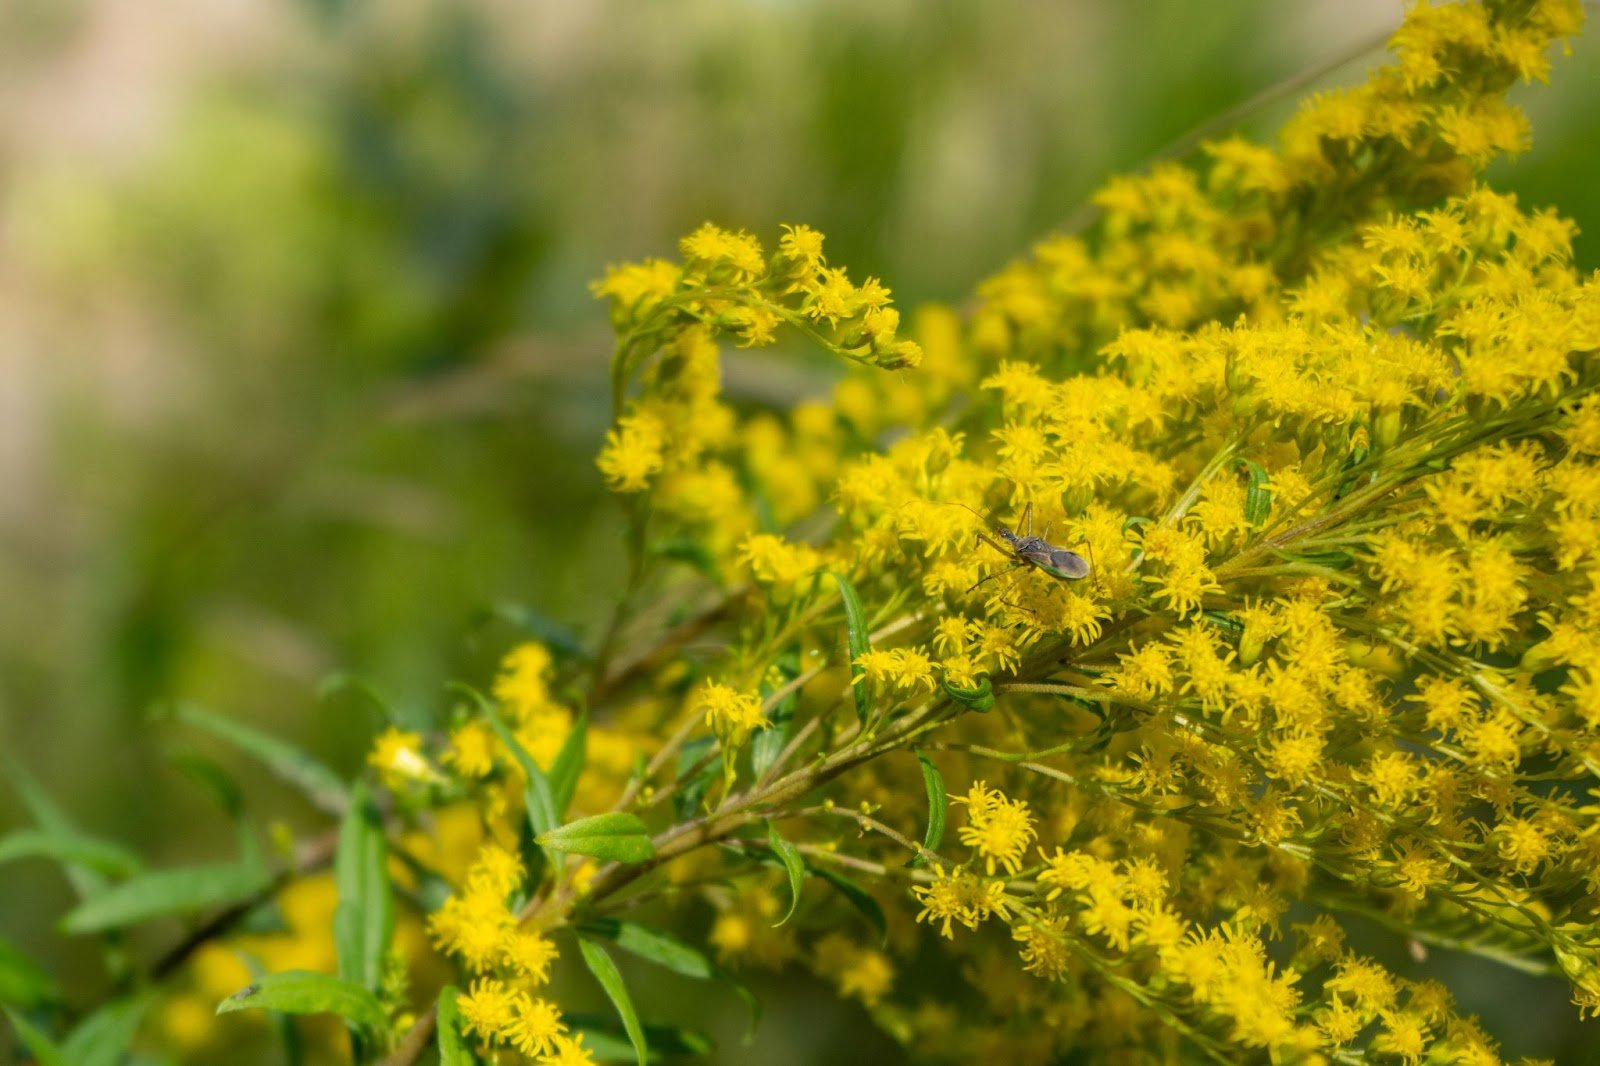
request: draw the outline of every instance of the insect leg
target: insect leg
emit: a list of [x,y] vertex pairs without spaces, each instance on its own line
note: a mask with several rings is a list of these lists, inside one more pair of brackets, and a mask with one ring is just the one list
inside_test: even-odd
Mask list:
[[1023,568],[1028,564],[1018,562],[1012,566],[988,574],[966,590],[969,594],[987,582],[996,578]]
[[1021,524],[1022,528],[1022,534],[1024,537],[1031,536],[1032,532],[1033,516],[1034,507],[1031,501],[1026,505]]
[[1014,550],[1003,545],[995,539],[982,531],[975,532],[977,539],[989,545],[1009,558],[1016,559],[1016,554]]

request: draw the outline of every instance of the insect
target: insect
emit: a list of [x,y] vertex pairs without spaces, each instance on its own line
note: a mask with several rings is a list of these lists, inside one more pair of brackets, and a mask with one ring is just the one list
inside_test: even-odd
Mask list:
[[997,526],[995,532],[999,539],[981,531],[976,532],[976,537],[1015,561],[1014,565],[987,575],[966,591],[970,592],[992,579],[1028,566],[1036,567],[1053,577],[1070,580],[1079,580],[1089,575],[1091,568],[1089,562],[1077,553],[1049,544],[1044,537],[1032,534],[1033,504],[1029,503],[1025,509],[1021,525],[1023,531],[1020,536],[1003,526]]

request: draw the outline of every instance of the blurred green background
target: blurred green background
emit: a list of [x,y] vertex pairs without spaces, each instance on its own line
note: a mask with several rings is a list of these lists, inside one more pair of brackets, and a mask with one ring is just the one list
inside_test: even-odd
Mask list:
[[[205,746],[151,710],[183,698],[290,737],[353,773],[379,718],[363,701],[318,690],[337,671],[365,678],[406,722],[429,723],[450,677],[484,678],[513,634],[471,625],[486,604],[516,602],[586,627],[618,588],[616,518],[591,462],[605,427],[606,314],[585,289],[608,262],[672,252],[676,238],[707,218],[772,238],[780,221],[807,221],[827,232],[833,260],[885,280],[903,304],[962,300],[976,282],[1076,212],[1095,185],[1274,83],[1353,52],[1399,21],[1400,4],[1373,0],[1182,2],[718,0],[650,4],[556,0],[226,2],[222,0],[6,0],[0,13],[0,539],[0,754],[32,771],[87,828],[133,843],[157,862],[199,861],[231,849],[227,820],[167,762],[173,751]],[[1559,205],[1579,222],[1582,266],[1600,264],[1600,41],[1583,39],[1557,67],[1553,85],[1518,90],[1534,119],[1535,150],[1494,175],[1530,203]],[[1466,966],[1451,978],[1513,1051],[1590,1062],[1560,987]],[[69,894],[55,870],[36,863],[7,867],[0,882],[0,935],[60,970],[83,1001],[98,987],[93,949],[50,934]],[[767,1063],[820,1061],[839,1049],[888,1046],[804,981],[773,1006],[758,1052]],[[749,404],[780,404],[827,386],[808,363],[782,373],[733,355],[728,389]],[[255,819],[315,824],[288,794],[242,768]],[[1240,125],[1264,136],[1294,107],[1292,97],[1255,109]],[[1379,57],[1371,48],[1322,80],[1348,83]],[[0,794],[0,827],[24,820],[10,792]],[[726,1062],[756,1054],[732,1043]]]

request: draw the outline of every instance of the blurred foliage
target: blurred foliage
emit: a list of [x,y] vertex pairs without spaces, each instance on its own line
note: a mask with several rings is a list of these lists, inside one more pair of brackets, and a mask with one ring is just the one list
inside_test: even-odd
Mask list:
[[[341,670],[368,680],[402,723],[421,726],[445,678],[483,675],[514,634],[505,621],[473,622],[487,606],[510,602],[582,622],[620,586],[617,517],[603,502],[592,456],[606,422],[604,316],[584,287],[608,261],[658,253],[706,217],[770,233],[781,220],[817,224],[838,261],[893,281],[901,305],[954,296],[1073,213],[1107,173],[1138,166],[1187,130],[1280,80],[1355,49],[1398,21],[1392,4],[1099,4],[698,0],[674,5],[410,2],[378,6],[319,0],[226,18],[199,2],[153,8],[110,0],[19,0],[0,9],[0,58],[15,75],[0,102],[6,226],[0,264],[0,748],[50,786],[81,823],[161,857],[192,860],[231,834],[203,794],[166,764],[179,730],[143,728],[154,707],[183,698],[297,738],[335,767],[352,769],[379,712],[347,690],[319,695],[320,681]],[[1600,204],[1589,190],[1600,154],[1600,42],[1588,38],[1558,67],[1554,85],[1523,92],[1537,133],[1534,151],[1493,176],[1532,203],[1558,202],[1580,224],[1579,266],[1600,265]],[[60,911],[60,875],[32,863],[0,885],[5,937],[40,957],[62,949],[45,931]],[[825,365],[747,361],[730,369],[729,393],[753,405],[823,388]],[[818,1048],[866,1047],[852,1019],[790,997],[769,1029],[807,1025]],[[289,793],[246,775],[255,820],[306,817]],[[1499,999],[1537,1051],[1545,1018],[1515,995]],[[1250,131],[1271,128],[1292,103],[1271,100],[1240,119]],[[86,959],[50,959],[56,973],[90,973]],[[1354,80],[1372,52],[1328,75]],[[14,823],[21,807],[7,794],[0,815]]]

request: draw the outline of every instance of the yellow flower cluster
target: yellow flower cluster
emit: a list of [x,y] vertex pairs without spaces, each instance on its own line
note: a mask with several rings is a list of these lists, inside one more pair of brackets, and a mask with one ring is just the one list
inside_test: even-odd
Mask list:
[[[1418,4],[1365,84],[1311,98],[1272,147],[1231,138],[1102,189],[1092,229],[1049,239],[981,285],[967,313],[930,308],[902,323],[880,282],[851,283],[807,226],[788,227],[770,254],[751,235],[706,225],[683,240],[680,259],[616,267],[599,284],[620,337],[612,365],[614,420],[598,465],[627,512],[630,585],[591,662],[531,644],[512,650],[492,691],[507,730],[546,771],[574,750],[585,757],[574,809],[604,813],[592,862],[546,862],[523,830],[540,797],[493,717],[462,711],[434,772],[429,737],[386,733],[373,762],[414,804],[470,801],[487,840],[429,930],[470,977],[458,1012],[483,1046],[566,1063],[584,1055],[541,989],[562,927],[594,929],[653,903],[685,916],[724,966],[806,964],[926,1061],[1048,1063],[1073,1054],[1114,1061],[1499,1062],[1498,1046],[1437,981],[1413,980],[1345,946],[1350,917],[1419,948],[1431,944],[1565,979],[1581,1014],[1600,1004],[1600,664],[1600,282],[1573,269],[1570,224],[1481,185],[1481,167],[1528,137],[1505,90],[1546,75],[1545,52],[1580,21],[1573,0]],[[740,412],[721,398],[720,347],[773,344],[785,330],[855,363],[826,396],[803,399],[782,414]],[[899,976],[911,959],[940,971],[939,1003]],[[882,937],[871,945],[843,925],[860,917]],[[672,952],[633,928],[647,958]]]
[[[682,241],[682,266],[658,260],[612,268],[593,290],[611,300],[619,341],[613,360],[613,390],[619,418],[599,458],[599,466],[613,490],[633,494],[656,488],[658,496],[698,495],[692,490],[710,455],[736,456],[734,413],[721,402],[716,338],[729,335],[741,348],[774,345],[781,327],[814,339],[846,359],[889,368],[916,367],[923,358],[918,343],[899,337],[900,313],[890,304],[890,291],[873,277],[855,286],[842,268],[828,266],[822,251],[823,236],[805,225],[787,227],[770,259],[753,236],[706,224]],[[624,390],[637,375],[644,378],[644,395],[625,402]],[[679,473],[688,484],[658,486],[659,479]]]
[[[1576,30],[1581,12],[1570,0],[1416,5],[1364,86],[1312,96],[1272,148],[1235,137],[1205,146],[1201,159],[1110,182],[1090,233],[1053,237],[982,285],[966,317],[935,309],[912,320],[925,359],[915,375],[850,374],[823,400],[739,422],[675,473],[666,460],[626,485],[611,470],[637,419],[680,395],[681,332],[649,348],[674,369],[627,399],[601,465],[622,492],[649,484],[648,506],[630,513],[639,538],[697,538],[726,588],[740,620],[726,655],[736,669],[819,653],[832,663],[794,696],[828,739],[862,693],[871,709],[819,766],[843,765],[817,818],[854,819],[865,833],[845,867],[908,879],[914,917],[933,928],[991,1013],[958,1039],[833,938],[822,971],[930,1058],[1045,1061],[1069,1047],[1160,1048],[1174,1034],[1225,1059],[1257,1047],[1284,1061],[1368,1055],[1402,1061],[1494,1061],[1494,1043],[1433,983],[1407,981],[1343,949],[1339,915],[1359,914],[1410,937],[1566,975],[1582,1008],[1600,1008],[1596,810],[1578,798],[1600,773],[1600,401],[1600,283],[1572,270],[1569,222],[1479,184],[1483,165],[1526,144],[1526,123],[1504,97],[1514,83],[1545,78],[1547,46]],[[605,280],[626,346],[649,312],[713,285],[729,295],[696,318],[704,338],[761,344],[776,323],[864,330],[876,286],[853,290],[822,263],[820,237],[794,229],[770,260],[748,236],[707,228],[685,240],[683,267],[625,267]],[[896,875],[920,829],[905,800],[921,793],[910,765],[863,758],[937,735],[942,771],[969,779],[955,861],[937,840],[913,851],[929,862]],[[697,712],[724,741],[773,728],[757,697],[707,682],[693,691]],[[825,568],[853,582],[871,622],[870,646],[840,657],[838,597]],[[1088,563],[1084,581],[1013,548],[1030,538]],[[1291,904],[1313,909],[1289,965],[1275,947]],[[774,322],[740,293],[753,285],[797,298]],[[1001,977],[1008,956],[1018,972],[1052,982],[1046,994]],[[711,897],[730,945],[738,911]],[[1011,937],[955,936],[1000,919]],[[842,843],[819,840],[808,854],[825,864]],[[1036,838],[1055,847],[1029,866]],[[834,522],[806,521],[831,502]]]
[[468,991],[457,1000],[464,1031],[487,1046],[504,1045],[549,1066],[592,1062],[578,1036],[569,1036],[557,1006],[531,993],[548,982],[550,967],[557,954],[555,944],[539,931],[524,928],[509,903],[525,889],[522,864],[514,853],[492,844],[481,850],[463,885],[429,918],[428,927],[437,945],[458,958],[476,976]]
[[959,835],[962,842],[972,848],[983,858],[987,873],[993,876],[997,862],[1009,873],[1015,874],[1020,867],[1023,854],[1036,835],[1033,818],[1025,801],[1009,799],[997,790],[987,788],[982,780],[974,783],[966,796],[957,798],[956,802],[966,804],[967,824],[961,828]]
[[692,698],[692,715],[702,720],[719,736],[735,746],[754,729],[766,723],[760,700],[755,696],[716,682],[708,682],[696,690]]

